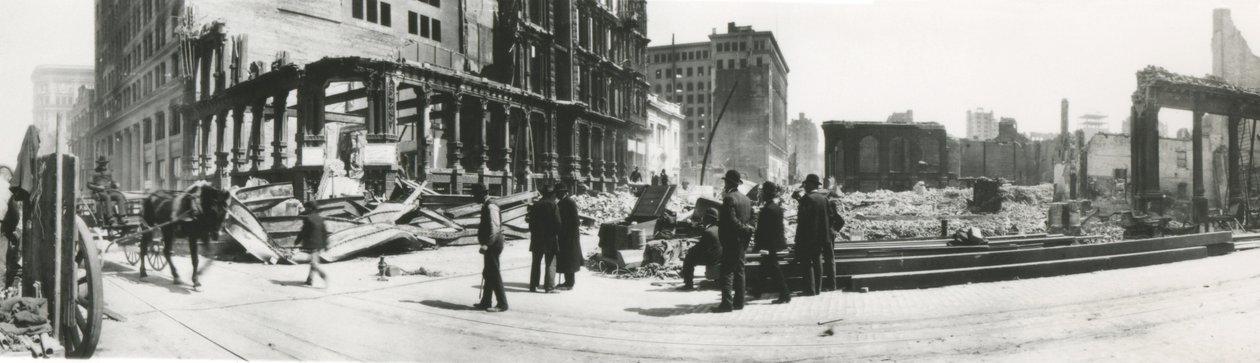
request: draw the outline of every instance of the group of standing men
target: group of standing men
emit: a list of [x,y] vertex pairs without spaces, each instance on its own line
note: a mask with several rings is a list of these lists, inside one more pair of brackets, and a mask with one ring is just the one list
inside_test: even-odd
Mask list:
[[[529,288],[531,292],[537,292],[541,276],[543,292],[550,293],[572,289],[575,284],[575,274],[583,264],[580,242],[580,224],[578,207],[572,197],[566,184],[558,183],[553,188],[545,185],[538,188],[542,198],[530,206],[526,217],[531,231],[530,250],[532,254],[531,274]],[[478,237],[483,258],[483,290],[480,302],[473,307],[495,313],[509,310],[500,269],[499,259],[504,247],[500,207],[489,198],[487,188],[481,184],[474,184],[472,188],[472,195],[482,206]],[[560,285],[555,285],[555,276],[557,272],[563,275],[564,280]],[[497,305],[491,305],[492,297],[497,300]]]
[[[768,181],[761,185],[761,199],[764,203],[758,216],[754,216],[752,200],[737,188],[743,183],[741,173],[730,169],[723,178],[725,184],[720,209],[706,211],[702,219],[700,241],[687,255],[682,273],[686,289],[692,289],[692,271],[697,263],[704,262],[709,266],[719,265],[722,302],[712,311],[725,312],[743,309],[745,300],[745,253],[750,241],[756,240],[755,249],[761,253],[760,280],[770,279],[779,291],[779,297],[771,303],[778,304],[791,302],[791,294],[779,265],[780,254],[787,249],[780,186]],[[532,254],[530,292],[537,292],[541,279],[544,293],[573,289],[575,274],[583,264],[580,243],[578,208],[566,184],[557,183],[553,189],[546,186],[538,188],[542,198],[529,207],[527,218],[531,233],[530,250]],[[794,262],[800,266],[805,283],[804,295],[813,295],[836,288],[835,262],[833,241],[844,222],[839,213],[838,195],[821,187],[818,175],[810,174],[792,196],[799,203]],[[482,206],[478,237],[484,264],[482,297],[474,308],[495,312],[507,311],[508,307],[499,262],[504,246],[500,209],[489,197],[487,187],[476,183],[472,188],[472,195]],[[555,272],[564,274],[564,283],[555,286]],[[757,292],[768,291],[770,286],[758,286]],[[492,297],[499,302],[491,306]]]
[[[752,201],[737,188],[743,182],[739,171],[729,170],[723,178],[725,186],[722,195],[722,203],[720,209],[707,211],[701,222],[702,230],[698,244],[688,252],[682,273],[684,281],[683,289],[693,289],[693,266],[706,262],[711,267],[715,262],[720,270],[721,302],[713,311],[726,312],[743,309],[745,299],[745,253],[751,239],[755,241],[755,248],[761,255],[758,293],[776,288],[780,295],[772,304],[783,304],[791,301],[791,294],[779,265],[780,255],[787,248],[780,186],[768,181],[761,185],[761,199],[764,203],[754,225],[753,220]],[[810,174],[802,184],[802,189],[791,195],[799,204],[794,263],[799,264],[805,284],[803,294],[812,295],[836,289],[835,263],[833,242],[838,232],[844,226],[837,193],[821,188],[821,181],[817,175]],[[764,286],[768,278],[775,286]],[[829,276],[824,284],[824,275]]]

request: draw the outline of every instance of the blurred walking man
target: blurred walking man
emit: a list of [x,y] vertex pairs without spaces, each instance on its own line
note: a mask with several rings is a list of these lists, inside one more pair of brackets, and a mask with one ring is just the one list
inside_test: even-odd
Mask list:
[[[483,254],[483,291],[481,301],[473,307],[490,312],[500,312],[509,310],[500,269],[500,256],[504,247],[504,239],[501,229],[501,218],[499,206],[493,203],[488,196],[488,190],[484,184],[474,184],[471,191],[474,198],[482,205],[478,230],[479,251]],[[499,303],[492,307],[491,302],[493,296]]]

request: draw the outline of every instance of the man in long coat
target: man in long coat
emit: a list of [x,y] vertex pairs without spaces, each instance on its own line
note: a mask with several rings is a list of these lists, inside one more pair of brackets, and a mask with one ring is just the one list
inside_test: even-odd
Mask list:
[[743,309],[746,285],[744,268],[745,260],[744,254],[753,231],[751,200],[737,189],[742,182],[742,177],[737,170],[728,170],[723,178],[725,185],[719,219],[719,238],[722,248],[720,263],[722,293],[720,306],[714,308],[713,312],[726,312]]
[[[483,255],[483,291],[481,301],[473,306],[478,309],[483,309],[489,312],[501,312],[509,310],[501,273],[500,256],[504,248],[505,241],[502,233],[500,207],[489,198],[487,187],[483,184],[473,184],[471,193],[477,202],[482,204],[478,229],[479,252]],[[491,306],[492,295],[497,301],[497,305]]]
[[530,228],[530,250],[532,254],[532,259],[530,279],[530,292],[537,292],[540,278],[540,266],[545,275],[543,288],[546,293],[551,293],[555,291],[555,279],[556,267],[554,262],[558,248],[558,233],[561,225],[557,202],[551,192],[550,186],[543,185],[538,188],[542,198],[530,206],[527,218]]
[[573,288],[575,283],[575,273],[580,270],[584,262],[581,250],[580,239],[580,224],[578,206],[569,193],[569,189],[566,184],[560,183],[554,187],[553,193],[558,199],[557,205],[559,212],[560,223],[558,239],[557,264],[557,272],[564,274],[564,282],[558,287],[562,290],[568,290]]
[[757,294],[770,290],[765,279],[771,279],[779,291],[779,298],[771,302],[775,304],[789,303],[791,298],[785,279],[779,266],[778,252],[786,249],[784,218],[784,213],[778,193],[779,187],[771,181],[766,181],[761,188],[761,198],[765,203],[759,212],[754,241],[756,250],[761,251],[761,256]]
[[831,242],[834,240],[829,218],[827,194],[813,192],[822,184],[817,174],[809,174],[802,184],[805,193],[795,193],[799,203],[797,231],[795,239],[796,262],[805,282],[804,295],[815,295],[821,291],[822,286],[823,268],[820,260],[823,248],[834,248]]

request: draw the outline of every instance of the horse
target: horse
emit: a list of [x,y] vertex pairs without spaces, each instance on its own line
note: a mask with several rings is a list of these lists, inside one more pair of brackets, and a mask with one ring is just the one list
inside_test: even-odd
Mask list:
[[[155,226],[168,223],[160,228],[164,247],[163,253],[175,284],[183,284],[172,260],[173,240],[178,236],[187,238],[193,268],[192,279],[194,287],[200,287],[198,266],[199,262],[198,245],[203,241],[208,244],[211,239],[216,239],[226,214],[230,194],[207,184],[195,184],[183,192],[164,190],[152,192],[143,200],[142,216],[146,226]],[[140,278],[147,277],[145,262],[154,231],[150,230],[143,233],[140,249]]]

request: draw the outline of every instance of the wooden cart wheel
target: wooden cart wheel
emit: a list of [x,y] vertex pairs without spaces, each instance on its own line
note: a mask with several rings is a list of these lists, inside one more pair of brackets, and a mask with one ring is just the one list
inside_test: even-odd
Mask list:
[[155,241],[150,244],[147,253],[147,261],[154,270],[161,270],[165,268],[167,264],[167,262],[163,254],[164,249],[162,241]]
[[139,242],[134,242],[122,246],[126,260],[128,264],[134,266],[138,264],[140,259],[139,248]]
[[74,296],[67,297],[66,302],[74,302],[74,318],[63,318],[62,343],[66,351],[66,356],[73,358],[89,358],[94,354],[101,332],[105,300],[103,295],[102,264],[99,253],[86,224],[79,218],[75,218],[76,236],[74,247],[75,251],[75,283]]

